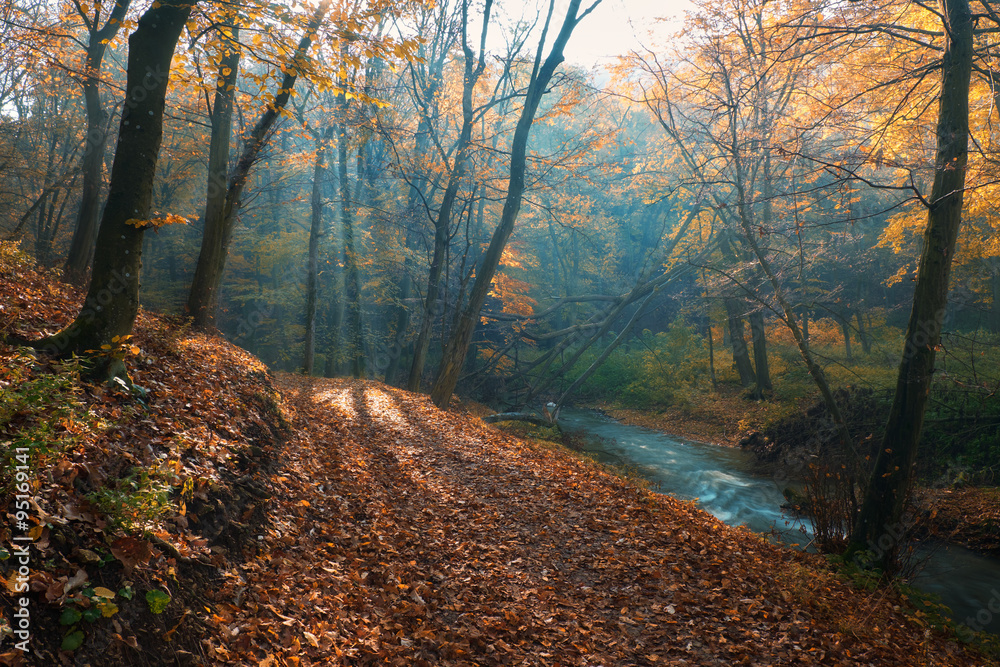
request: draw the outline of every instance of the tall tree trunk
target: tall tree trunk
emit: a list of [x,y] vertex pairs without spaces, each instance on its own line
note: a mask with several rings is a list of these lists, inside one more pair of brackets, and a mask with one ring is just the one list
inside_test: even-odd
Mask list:
[[968,155],[969,116],[969,94],[973,53],[973,20],[968,0],[943,0],[946,42],[942,58],[942,79],[937,130],[937,145],[934,180],[929,200],[928,221],[924,236],[922,253],[894,398],[883,438],[865,497],[850,539],[849,555],[870,548],[877,563],[885,569],[892,566],[899,547],[897,538],[910,485],[934,367],[935,355],[946,310],[950,270],[961,222]]
[[755,375],[758,398],[762,397],[762,391],[771,391],[773,388],[770,376],[766,345],[766,335],[762,310],[758,309],[750,313],[748,318],[750,325],[753,346]]
[[[51,245],[48,240],[48,227],[51,222],[55,204],[59,197],[59,190],[52,190],[50,194],[45,196],[36,216],[34,252],[36,262],[42,266],[48,266],[49,253]],[[50,137],[46,139],[48,146],[45,174],[43,178],[43,192],[49,190],[49,184],[53,182],[55,174],[56,150],[59,140],[57,133],[52,133]]]
[[131,0],[117,0],[105,25],[97,30],[96,19],[89,33],[83,82],[83,89],[87,121],[87,132],[81,168],[83,173],[83,179],[78,217],[64,269],[63,279],[75,285],[83,285],[92,259],[98,230],[103,163],[106,149],[108,115],[101,102],[99,86],[102,63],[108,44],[118,33]]
[[[419,112],[419,120],[414,139],[413,164],[422,165],[427,159],[432,137],[439,115],[440,90],[443,82],[443,70],[454,40],[448,3],[440,3],[438,7],[439,14],[428,13],[425,17],[433,17],[431,21],[433,38],[420,49],[422,63],[410,63],[415,106]],[[426,204],[428,178],[423,171],[419,170],[409,184],[406,211],[407,229],[405,245],[407,250],[400,285],[400,300],[396,314],[396,340],[390,351],[390,358],[385,375],[386,383],[394,382],[404,355],[403,341],[410,325],[411,309],[406,303],[414,290],[414,275],[415,263],[410,253],[415,243],[415,228],[419,223],[418,203],[422,200]],[[413,387],[412,356],[411,365],[406,385],[408,389]],[[418,74],[417,67],[422,64],[426,67]],[[419,377],[416,382],[419,389]]]
[[513,230],[519,211],[525,186],[525,166],[527,141],[540,102],[556,69],[564,59],[563,50],[577,24],[602,1],[596,0],[583,12],[579,13],[581,0],[569,0],[565,18],[548,56],[542,61],[542,50],[555,6],[555,0],[551,0],[540,44],[518,122],[512,139],[510,167],[506,197],[500,220],[478,270],[467,304],[457,326],[448,341],[431,394],[432,401],[440,408],[447,406],[455,389],[481,309],[488,294],[504,248]]
[[[399,289],[399,304],[396,310],[395,342],[389,351],[389,362],[385,371],[385,382],[390,384],[394,382],[402,361],[404,348],[403,341],[409,327],[410,317],[410,308],[405,304],[413,291],[413,277],[414,263],[410,252],[414,243],[414,233],[412,227],[408,225],[405,240],[405,253],[402,276]],[[423,196],[422,189],[425,179],[418,179],[410,185],[406,209],[406,218],[412,226],[417,221],[417,199]],[[426,140],[428,129],[423,133],[418,131],[414,154],[424,156],[426,149]],[[407,388],[414,391],[410,386],[410,380],[407,381]],[[413,378],[412,367],[409,377]]]
[[361,303],[360,274],[358,266],[358,258],[354,235],[354,220],[348,174],[348,126],[347,122],[348,104],[347,97],[343,93],[338,96],[338,115],[337,122],[338,144],[338,180],[340,193],[343,245],[346,312],[348,371],[352,376],[358,378],[362,376],[364,363],[361,316]]
[[[208,158],[206,200],[204,218],[203,240],[199,257],[199,267],[209,263],[213,266],[219,266],[219,273],[221,278],[221,263],[225,261],[218,253],[223,252],[227,241],[225,237],[227,212],[228,172],[235,93],[241,54],[238,45],[238,27],[233,26],[231,37],[223,31],[222,42],[226,50],[219,62],[219,70],[210,118],[212,129]],[[203,290],[194,288],[207,278],[205,266],[200,274],[196,271],[187,309],[195,316],[195,322],[199,327],[211,323],[211,309],[201,302],[190,297],[204,295]]]
[[860,310],[855,313],[858,330],[858,334],[862,347],[863,353],[866,355],[870,353],[871,349],[871,341],[866,328],[865,327],[862,314]]
[[426,294],[419,333],[416,343],[407,386],[410,391],[419,390],[430,342],[430,336],[439,298],[439,285],[444,266],[446,251],[450,236],[451,216],[465,172],[470,152],[474,119],[473,92],[486,64],[486,39],[493,0],[485,2],[478,61],[468,41],[468,0],[463,0],[462,13],[462,44],[464,59],[462,106],[462,124],[455,159],[450,172],[448,181],[435,222],[434,248],[428,278]]
[[36,218],[34,248],[34,255],[36,263],[45,268],[48,264],[51,245],[48,237],[47,226],[54,210],[55,200],[58,199],[59,191],[55,191],[47,198],[44,203],[39,209]]
[[[769,112],[770,106],[768,97],[764,96],[761,101],[758,134],[760,141],[757,149],[764,153],[761,176],[763,181],[763,201],[761,205],[761,222],[764,229],[768,231],[772,230],[773,202],[773,177],[771,167],[771,155],[770,136],[773,123]],[[771,391],[773,388],[770,376],[766,345],[766,335],[762,308],[756,308],[749,316],[753,347],[757,397],[762,399],[764,391]],[[764,53],[767,48],[762,30],[760,36],[759,52]],[[765,76],[760,83],[762,88],[768,89],[767,77]]]
[[224,271],[228,250],[245,186],[251,169],[266,143],[269,133],[287,104],[297,79],[297,72],[306,66],[305,60],[318,28],[330,7],[330,0],[324,0],[315,11],[289,63],[274,102],[269,104],[258,119],[247,137],[241,155],[228,179],[221,210],[216,211],[211,219],[206,217],[203,239],[187,303],[188,311],[197,327],[208,327],[213,324],[218,298],[218,291]]
[[[706,332],[708,345],[709,359],[709,369],[710,379],[713,389],[717,388],[718,384],[714,368],[714,344],[712,327],[712,323],[710,315],[706,315]],[[709,312],[707,308],[705,313]]]
[[[336,377],[344,374],[342,336],[342,331],[344,315],[344,300],[342,296],[344,292],[343,273],[338,261],[334,261],[324,275],[328,276],[327,289],[333,298],[325,300],[327,316],[325,348],[326,366],[324,372],[324,377]],[[338,239],[340,246],[332,243],[327,251],[328,257],[339,258],[342,252],[342,240]],[[335,226],[331,225],[331,238],[333,230]],[[336,183],[330,185],[335,190]]]
[[[55,336],[39,341],[35,345],[50,353],[66,356],[74,353],[83,354],[112,344],[131,333],[138,306],[139,276],[143,235],[147,229],[156,166],[162,135],[162,124],[171,62],[176,44],[195,4],[192,0],[160,0],[143,14],[129,40],[125,101],[109,186],[109,194],[100,225],[93,271],[85,302],[75,321]],[[124,369],[104,362],[94,372],[124,374]]]
[[[344,362],[345,356],[343,348],[343,327],[346,303],[344,298],[336,298],[329,306],[329,336],[326,355],[327,360],[326,377],[335,377],[344,373],[345,366]],[[330,293],[341,295],[346,293],[345,273],[339,266],[335,266],[330,273],[331,277]],[[340,248],[331,248],[330,255],[335,257],[343,254],[343,242],[341,233]]]
[[412,360],[406,388],[410,391],[419,391],[429,347],[434,318],[440,312],[439,307],[440,278],[443,272],[447,247],[449,238],[448,228],[435,223],[434,246],[427,283],[427,290],[421,314],[421,323],[414,349],[414,355]]
[[313,375],[315,348],[316,316],[318,296],[319,247],[323,232],[322,222],[323,216],[322,180],[325,166],[327,143],[333,131],[329,129],[317,135],[311,199],[311,213],[308,257],[305,324],[306,326],[304,360],[304,375]]
[[839,318],[844,338],[846,361],[851,362],[853,361],[852,346],[850,333],[850,316]]
[[746,343],[745,328],[740,301],[732,297],[727,297],[723,299],[726,310],[730,341],[733,352],[733,360],[740,378],[740,382],[743,387],[750,387],[756,385],[756,376],[750,361],[748,349]]
[[[396,309],[394,330],[395,336],[394,342],[388,351],[388,361],[384,375],[384,381],[388,384],[394,384],[402,360],[404,349],[403,344],[404,336],[409,326],[410,312],[405,303],[410,297],[412,290],[412,262],[408,253],[404,260],[403,273],[399,287],[399,305]],[[409,238],[407,238],[406,247],[409,248]]]

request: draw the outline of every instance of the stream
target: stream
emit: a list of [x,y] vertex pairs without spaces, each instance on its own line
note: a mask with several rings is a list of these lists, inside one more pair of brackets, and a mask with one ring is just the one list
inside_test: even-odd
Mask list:
[[[593,453],[604,463],[627,466],[652,484],[653,490],[687,500],[697,500],[700,507],[729,525],[745,525],[755,532],[775,531],[784,542],[804,548],[812,537],[809,522],[782,513],[783,488],[770,477],[753,474],[751,455],[739,449],[681,440],[650,429],[622,424],[593,411],[562,409],[560,423],[564,429],[583,435]],[[917,589],[940,596],[942,602],[950,608],[957,623],[975,619],[980,628],[1000,635],[1000,561],[954,545],[918,547],[919,572],[911,583]]]

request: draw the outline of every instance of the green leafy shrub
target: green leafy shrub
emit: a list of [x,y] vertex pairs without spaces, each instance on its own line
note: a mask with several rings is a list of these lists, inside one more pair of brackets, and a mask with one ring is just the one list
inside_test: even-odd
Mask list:
[[126,476],[115,480],[108,480],[103,488],[88,494],[88,500],[106,517],[113,527],[129,533],[145,529],[171,508],[171,473],[155,467],[146,469],[134,466]]
[[0,441],[5,445],[0,452],[0,490],[8,494],[14,483],[21,480],[37,468],[44,459],[62,450],[77,440],[81,434],[95,426],[95,421],[79,397],[82,390],[79,383],[79,363],[75,359],[44,367],[38,364],[33,353],[26,349],[20,349],[9,358],[0,372]]
[[111,618],[119,612],[119,607],[113,601],[117,595],[122,595],[128,599],[132,598],[132,590],[130,586],[125,587],[116,593],[109,589],[100,586],[84,588],[79,595],[75,595],[70,598],[59,619],[59,624],[68,628],[61,645],[62,650],[71,652],[77,650],[83,643],[85,639],[85,634],[80,628],[81,621],[91,624],[96,622],[103,618]]
[[[619,388],[626,386],[640,378],[640,370],[635,362],[625,350],[618,349],[608,357],[582,385],[576,392],[578,397],[587,398],[610,399],[617,393]],[[566,383],[582,373],[596,360],[598,353],[589,351],[581,357]]]
[[150,590],[145,595],[145,596],[150,612],[154,614],[160,614],[165,610],[172,598],[167,594],[158,590]]
[[[666,331],[655,334],[645,331],[614,352],[580,389],[580,396],[613,400],[628,407],[647,409],[689,401],[694,389],[708,385],[709,363],[707,342],[694,328],[679,317]],[[580,374],[596,358],[596,354],[580,361],[575,370]]]

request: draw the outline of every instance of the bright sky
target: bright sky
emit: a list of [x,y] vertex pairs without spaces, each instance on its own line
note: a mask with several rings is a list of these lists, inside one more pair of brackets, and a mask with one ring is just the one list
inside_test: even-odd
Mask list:
[[[587,66],[606,63],[615,57],[637,48],[642,44],[650,44],[649,31],[654,30],[660,34],[668,34],[680,29],[684,10],[692,8],[689,0],[604,0],[595,11],[584,19],[574,32],[566,49],[567,61]],[[655,22],[658,17],[676,19],[667,25]]]
[[[661,36],[680,29],[684,10],[691,7],[690,0],[604,0],[597,8],[581,22],[574,32],[566,49],[567,62],[589,67],[610,62],[617,56],[650,43],[649,32],[653,28]],[[520,5],[517,0],[500,0],[494,5],[500,9],[500,16],[509,15]],[[536,5],[543,5],[542,0],[522,0],[525,16],[533,16]],[[557,0],[555,19],[560,21],[564,13],[566,0]],[[670,24],[656,23],[657,18],[675,18]],[[583,0],[583,6],[588,6],[588,0]]]

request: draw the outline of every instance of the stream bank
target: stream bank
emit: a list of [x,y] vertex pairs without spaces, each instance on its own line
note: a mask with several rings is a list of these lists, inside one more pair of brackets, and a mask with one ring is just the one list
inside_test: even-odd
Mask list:
[[713,401],[693,406],[667,406],[655,412],[618,406],[605,402],[589,402],[585,407],[599,411],[622,423],[648,428],[678,437],[724,446],[736,447],[744,434],[740,416],[748,409],[748,402],[740,397],[740,392],[733,390],[727,392],[723,387]]
[[[823,428],[825,409],[803,398],[799,406],[748,400],[736,389],[721,386],[713,400],[694,406],[670,406],[656,412],[625,408],[604,403],[591,403],[586,406],[625,424],[651,429],[681,440],[749,450],[753,452],[759,474],[776,478],[792,479],[798,476],[802,461],[815,454],[823,454],[820,440],[809,435]],[[916,539],[959,546],[982,555],[1000,558],[1000,486],[972,484],[960,467],[938,473],[931,483],[920,486],[914,493],[913,502],[916,516],[915,535]],[[840,392],[840,396],[850,420],[852,432],[878,434],[884,415],[872,401],[873,393],[866,391]],[[871,443],[876,438],[868,437],[865,442]]]
[[[808,523],[782,512],[783,492],[789,478],[764,474],[757,465],[752,453],[740,449],[678,439],[650,429],[619,423],[593,411],[566,409],[561,416],[563,428],[575,434],[586,433],[590,438],[591,449],[603,463],[632,468],[652,484],[653,489],[686,500],[697,500],[700,507],[732,526],[744,525],[759,533],[771,532],[790,545],[805,547],[812,539]],[[922,563],[922,571],[912,582],[918,589],[936,595],[951,609],[956,623],[979,626],[995,634],[1000,633],[1000,615],[990,611],[992,590],[1000,580],[1000,560],[981,555],[957,545],[932,545],[919,548],[915,558]]]

